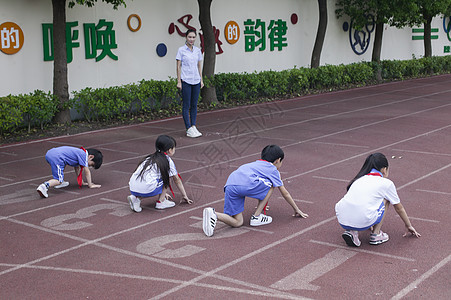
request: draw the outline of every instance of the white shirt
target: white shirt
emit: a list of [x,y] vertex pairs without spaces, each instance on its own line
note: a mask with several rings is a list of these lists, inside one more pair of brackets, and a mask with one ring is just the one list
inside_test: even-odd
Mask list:
[[400,203],[400,201],[394,184],[391,180],[379,176],[365,175],[355,181],[342,199],[336,204],[335,208],[338,221],[340,224],[357,228],[363,228],[374,224],[378,217],[378,210],[384,199],[388,200],[392,205]]
[[202,52],[199,47],[194,46],[192,51],[186,44],[179,48],[175,59],[181,61],[181,80],[191,85],[195,85],[201,82],[201,78],[199,72],[198,65],[199,61],[203,60]]
[[[142,178],[138,177],[145,163],[145,162],[141,163],[131,177],[129,183],[130,190],[137,193],[145,194],[150,193],[164,184],[161,178],[161,174],[156,164],[148,165],[147,169]],[[174,176],[178,174],[174,163],[170,157],[166,156],[169,162],[170,169],[169,174],[170,177]]]

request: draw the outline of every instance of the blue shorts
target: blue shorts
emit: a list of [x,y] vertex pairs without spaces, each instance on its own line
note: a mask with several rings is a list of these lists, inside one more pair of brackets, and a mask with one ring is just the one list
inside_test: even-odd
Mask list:
[[245,197],[249,197],[257,199],[261,201],[265,198],[269,191],[271,187],[265,184],[260,180],[255,187],[250,188],[246,186],[230,185],[226,186],[224,189],[225,194],[224,211],[225,214],[232,216],[236,215],[244,211],[244,205]]
[[52,155],[47,152],[45,156],[46,161],[48,162],[51,167],[52,175],[54,180],[55,179],[59,181],[59,182],[63,182],[64,180],[64,174],[65,164],[60,161],[59,158]]
[[366,227],[361,228],[357,228],[340,224],[345,230],[349,230],[362,231],[366,230],[379,223],[380,223],[384,215],[385,211],[385,202],[383,201],[378,210],[378,217],[376,221],[371,225]]
[[154,196],[159,195],[162,193],[163,189],[163,185],[161,185],[154,190],[152,192],[143,194],[143,193],[134,192],[130,190],[130,193],[135,196],[138,197],[150,197]]

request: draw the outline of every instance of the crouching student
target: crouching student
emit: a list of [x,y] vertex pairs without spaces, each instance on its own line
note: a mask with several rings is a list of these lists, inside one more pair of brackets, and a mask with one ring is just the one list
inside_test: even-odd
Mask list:
[[250,226],[260,226],[272,223],[272,218],[262,213],[275,188],[278,188],[283,197],[294,210],[294,216],[299,216],[305,218],[309,216],[300,210],[287,190],[284,186],[279,172],[284,156],[283,150],[278,145],[268,145],[262,150],[261,159],[254,162],[242,165],[236,170],[230,174],[224,188],[225,193],[224,212],[222,213],[217,212],[211,207],[205,208],[203,212],[203,231],[208,237],[213,235],[217,220],[221,221],[232,227],[239,227],[243,225],[243,216],[245,197],[254,198],[258,200],[258,204],[256,209],[250,220]]
[[417,237],[421,237],[412,225],[403,206],[400,202],[395,185],[392,181],[387,178],[389,174],[389,167],[387,158],[381,153],[374,153],[367,157],[361,169],[355,177],[347,186],[347,192],[344,196],[335,206],[336,215],[339,223],[346,231],[341,235],[348,246],[358,247],[362,244],[359,238],[359,232],[370,229],[371,233],[369,239],[369,244],[376,245],[389,241],[389,235],[381,230],[386,211],[391,203],[405,225],[407,232],[403,235],[405,236],[409,233]]
[[144,198],[158,196],[155,207],[157,209],[167,209],[175,206],[175,202],[170,200],[172,197],[166,192],[170,186],[170,179],[171,177],[182,195],[183,200],[189,204],[194,203],[187,195],[184,186],[171,157],[175,154],[176,142],[173,137],[165,135],[160,135],[155,142],[156,151],[152,154],[148,155],[138,166],[132,175],[129,181],[130,193],[132,194],[127,197],[131,210],[138,212],[142,212],[141,203],[141,199]]
[[[68,185],[68,183],[64,181],[64,170],[66,166],[73,166],[77,177],[77,181],[80,187],[85,184],[90,188],[98,188],[102,186],[93,183],[90,168],[99,169],[103,161],[103,156],[100,150],[79,148],[68,146],[61,146],[48,150],[45,156],[45,158],[51,167],[52,174],[53,178],[39,185],[37,191],[40,196],[44,198],[48,198],[48,191],[50,187],[55,187],[63,185]],[[83,174],[86,179],[86,183],[83,179]]]

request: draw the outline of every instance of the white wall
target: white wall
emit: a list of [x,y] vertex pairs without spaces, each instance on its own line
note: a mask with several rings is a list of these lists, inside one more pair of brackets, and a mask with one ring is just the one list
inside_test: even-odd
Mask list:
[[[197,0],[133,0],[127,1],[127,6],[114,11],[110,5],[99,2],[92,8],[80,6],[67,10],[67,21],[78,21],[79,39],[80,47],[73,50],[74,59],[68,66],[69,90],[74,91],[87,87],[104,87],[136,82],[142,79],[165,80],[169,77],[175,77],[175,57],[178,47],[184,44],[184,39],[176,34],[169,35],[168,28],[172,22],[178,24],[177,19],[186,14],[193,15],[190,25],[199,28]],[[221,32],[220,37],[224,53],[216,57],[216,72],[249,72],[265,70],[280,70],[309,65],[318,23],[318,14],[317,1],[283,0],[279,1],[267,0],[233,0],[223,1],[217,0],[212,2],[212,22]],[[11,94],[28,93],[36,89],[51,91],[53,82],[53,62],[43,62],[43,52],[42,23],[52,23],[52,9],[50,0],[0,0],[0,23],[13,22],[19,25],[24,33],[24,46],[17,54],[9,55],[0,52],[0,96]],[[362,55],[356,55],[350,47],[349,33],[344,31],[342,25],[347,19],[336,19],[335,14],[335,0],[328,0],[328,26],[320,64],[343,64],[371,60],[372,42],[374,38],[374,31],[368,50]],[[258,18],[265,21],[267,27],[271,20],[281,19],[287,22],[288,30],[286,35],[288,46],[281,51],[270,51],[268,42],[265,51],[244,52],[244,20]],[[98,62],[85,59],[84,44],[83,23],[98,23],[99,19],[113,21],[118,48],[111,51],[120,58],[116,61],[108,57]],[[423,41],[413,41],[411,28],[397,29],[386,26],[384,33],[382,59],[408,59],[422,56],[424,52]],[[443,47],[451,45],[443,28],[443,19],[436,17],[432,26],[439,28],[439,39],[432,42],[433,55],[444,55]],[[239,24],[241,32],[240,40],[234,45],[228,44],[224,36],[224,26],[231,19]],[[127,17],[132,14],[138,14],[142,22],[141,30],[135,32],[130,31],[127,26]],[[166,57],[157,57],[156,46],[162,42],[169,48]],[[297,13],[299,20],[294,26],[290,20],[291,13]]]

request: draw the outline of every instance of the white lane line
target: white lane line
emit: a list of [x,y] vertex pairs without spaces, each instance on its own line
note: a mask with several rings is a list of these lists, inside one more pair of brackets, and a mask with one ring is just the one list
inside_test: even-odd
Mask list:
[[4,177],[0,177],[0,180],[10,181],[14,181],[14,179]]
[[392,149],[393,151],[397,151],[405,153],[411,153],[422,154],[429,155],[446,156],[451,156],[451,153],[439,153],[435,152],[421,151],[414,150],[396,149]]
[[434,171],[427,174],[405,184],[399,187],[398,186],[398,190],[415,183],[424,179],[430,176],[440,172],[447,169],[447,168],[451,167],[451,163],[438,169]]
[[434,274],[448,263],[451,261],[451,254],[445,258],[426,272],[422,274],[419,278],[411,283],[390,299],[394,300],[397,300],[402,298],[417,287],[420,284],[428,278]]
[[[305,203],[310,204],[314,204],[314,202],[312,201],[305,200],[299,199],[295,199],[293,198],[294,201],[297,202]],[[279,196],[278,199],[284,199],[283,197]],[[268,211],[270,206],[268,203]]]
[[433,223],[437,223],[437,224],[441,222],[437,220],[427,219],[416,217],[409,217],[409,219],[411,219],[420,221]]
[[99,147],[96,149],[110,151],[116,153],[122,153],[134,155],[138,155],[141,153],[137,152],[123,151],[122,150],[112,149],[104,147]]
[[430,190],[416,189],[416,191],[430,193],[438,194],[447,195],[451,195],[451,193],[447,192],[435,191]]
[[364,253],[379,256],[387,257],[399,260],[408,261],[412,262],[416,261],[415,259],[406,257],[391,255],[392,254],[387,254],[374,251],[367,250],[359,248],[344,246],[336,244],[314,240],[310,240],[309,242],[310,242],[326,246],[328,246],[336,248],[345,249],[362,253]]
[[31,160],[40,159],[44,159],[44,155],[40,155],[40,156],[31,157],[20,159],[14,160],[10,160],[5,162],[1,162],[0,165],[15,164],[19,162],[22,162]]
[[351,147],[358,148],[369,148],[369,146],[365,146],[349,144],[334,143],[328,142],[322,142],[318,141],[314,143],[321,144],[336,146]]
[[[272,248],[301,235],[325,224],[336,219],[335,216],[324,220],[317,223],[288,236],[260,248],[259,249],[244,255],[217,268],[207,272],[197,277],[187,281],[182,284],[181,285],[168,290],[151,299],[160,299],[191,285],[205,278],[211,277],[213,275],[228,268],[236,265],[241,262],[246,260]],[[275,289],[279,293],[283,293],[280,291]]]
[[207,184],[202,184],[191,182],[184,182],[186,186],[187,185],[199,187],[204,187],[214,189],[218,188],[216,186],[206,185]]
[[311,176],[314,178],[328,180],[334,181],[345,182],[349,182],[349,180],[336,178],[327,177],[317,176]]
[[[375,151],[384,149],[390,147],[394,145],[403,143],[407,141],[413,140],[423,136],[427,136],[428,134],[440,131],[447,128],[451,128],[451,124],[421,134],[411,137],[386,145],[375,148],[365,152],[362,152],[353,156],[319,167],[310,170],[305,172],[296,174],[286,178],[283,180],[287,180],[305,175],[313,172],[339,164],[360,157],[369,155]],[[285,146],[285,147],[289,147],[306,142],[304,141]],[[451,164],[441,168],[434,172],[435,173],[442,170],[448,168]],[[427,175],[422,177],[414,181],[420,181],[418,180],[423,179],[432,174],[430,173]],[[404,187],[415,182],[409,182],[408,184],[398,188],[398,190]],[[334,134],[329,134],[332,135]]]
[[[101,271],[82,269],[64,268],[60,267],[40,266],[35,265],[33,266],[26,266],[23,268],[38,270],[44,270],[62,272],[76,273],[81,274],[98,275],[121,278],[124,279],[132,279],[149,281],[166,283],[179,284],[183,283],[185,281],[174,279],[148,276],[129,274],[113,272]],[[295,295],[291,296],[285,295],[280,296],[273,293],[256,290],[242,289],[234,287],[225,286],[214,284],[199,283],[195,283],[193,286],[238,293],[261,296],[266,297],[285,299],[298,299]],[[18,265],[12,264],[0,263],[0,266],[9,267],[14,267]],[[259,288],[263,290],[263,286]]]

